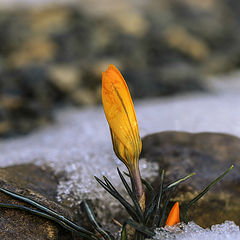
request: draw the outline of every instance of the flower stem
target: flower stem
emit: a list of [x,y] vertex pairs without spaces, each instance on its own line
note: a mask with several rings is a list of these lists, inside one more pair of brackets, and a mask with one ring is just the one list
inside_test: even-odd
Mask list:
[[140,174],[139,167],[137,167],[130,171],[131,181],[133,190],[137,196],[140,206],[143,212],[144,212],[145,208],[145,193],[144,191],[142,182]]

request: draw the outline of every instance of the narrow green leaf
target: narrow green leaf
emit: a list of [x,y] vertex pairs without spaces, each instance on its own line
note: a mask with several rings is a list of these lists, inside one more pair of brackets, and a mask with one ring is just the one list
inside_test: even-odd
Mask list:
[[[145,222],[147,222],[152,214],[156,206],[158,197],[158,194],[153,195],[151,201],[147,204],[145,212]],[[175,187],[184,181],[185,181],[191,177],[195,175],[195,173],[192,173],[170,184],[165,187],[164,186],[162,192],[165,193],[172,189],[174,187]]]
[[107,178],[108,177],[103,176],[103,178],[105,182],[107,185],[108,187],[109,185],[109,188],[116,192],[118,192],[114,186],[112,184]]
[[32,209],[28,207],[15,204],[10,204],[0,203],[0,207],[16,209],[32,213],[33,214],[53,221],[57,223],[63,227],[64,228],[81,236],[87,239],[94,240],[92,239],[99,240],[101,239],[97,237],[97,236],[90,232],[88,233],[79,231],[67,224],[63,221],[59,219],[44,212],[34,209]]
[[194,204],[204,195],[217,183],[235,166],[232,165],[231,167],[218,177],[209,184],[205,189],[189,202],[185,208],[184,212],[183,217],[185,220],[188,211],[193,204]]
[[105,240],[112,240],[113,238],[113,236],[110,237],[111,234],[103,229],[96,219],[95,215],[90,204],[87,200],[83,200],[83,205],[86,212],[91,223],[96,230],[102,235]]
[[136,211],[138,215],[141,220],[142,222],[143,220],[143,213],[138,201],[136,194],[133,193],[127,182],[120,171],[118,167],[117,170],[122,182],[126,189],[134,204],[136,208]]
[[149,220],[149,219],[154,211],[156,207],[157,202],[157,198],[158,196],[156,193],[156,195],[152,197],[151,201],[147,204],[144,214],[144,220],[146,224]]
[[127,232],[126,227],[127,224],[125,223],[122,228],[121,235],[121,240],[128,240],[127,236]]
[[172,187],[174,188],[171,188],[170,192],[167,197],[167,199],[166,199],[163,207],[162,214],[160,221],[161,222],[159,222],[157,227],[161,227],[163,226],[163,222],[165,218],[166,212],[167,207],[171,197],[176,188],[176,186]]
[[136,231],[135,236],[136,234],[137,240],[144,240],[145,238],[145,234],[141,233],[143,232]]
[[115,198],[124,206],[126,210],[133,219],[137,221],[140,221],[139,217],[135,211],[132,205],[127,202],[117,191],[113,191],[113,190],[106,186],[107,185],[103,183],[99,178],[95,177],[95,178],[102,187],[107,191]]
[[170,184],[163,188],[164,193],[166,191],[167,191],[176,186],[182,182],[185,181],[191,177],[195,175],[195,173],[191,173],[186,176]]
[[155,234],[152,230],[142,224],[136,222],[129,219],[129,220],[126,221],[126,223],[138,231],[150,237],[153,237]]
[[77,230],[83,232],[87,234],[93,234],[84,228],[74,223],[73,222],[62,215],[37,202],[36,201],[24,196],[20,194],[18,194],[3,188],[0,188],[0,191],[3,192],[8,195],[12,196],[12,197],[17,199],[28,203],[33,206],[34,206],[39,209],[60,220],[64,222],[68,225]]
[[156,210],[153,222],[153,227],[155,228],[159,225],[160,217],[160,212],[161,206],[160,206],[162,198],[163,187],[164,173],[165,173],[163,169],[161,173],[160,184],[159,195],[157,201]]

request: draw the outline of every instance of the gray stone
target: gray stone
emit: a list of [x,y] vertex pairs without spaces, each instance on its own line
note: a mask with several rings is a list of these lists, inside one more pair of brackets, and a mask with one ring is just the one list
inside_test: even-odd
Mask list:
[[240,214],[239,216],[240,206],[239,200],[240,194],[240,179],[239,175],[240,153],[240,139],[231,135],[216,133],[202,133],[172,132],[162,132],[143,137],[143,147],[142,156],[148,160],[159,163],[159,176],[153,182],[154,187],[158,187],[161,168],[166,170],[165,184],[172,182],[192,172],[197,174],[190,179],[179,185],[171,201],[179,201],[182,206],[203,190],[209,183],[226,170],[233,164],[236,167],[215,186],[190,210],[189,219],[194,221],[203,227],[207,227],[217,223],[221,223],[225,220],[234,220],[236,224],[240,224]]

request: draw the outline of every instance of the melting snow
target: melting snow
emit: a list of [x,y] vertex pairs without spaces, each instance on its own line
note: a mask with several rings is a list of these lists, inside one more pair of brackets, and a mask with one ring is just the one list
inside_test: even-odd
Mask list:
[[222,224],[218,224],[213,226],[209,229],[204,229],[199,226],[193,222],[189,222],[188,224],[181,224],[180,226],[181,230],[180,231],[179,226],[175,227],[169,227],[168,230],[164,229],[159,229],[155,230],[156,234],[153,239],[156,240],[211,240],[239,240],[240,238],[240,231],[239,227],[234,224],[235,223],[230,221],[226,221]]

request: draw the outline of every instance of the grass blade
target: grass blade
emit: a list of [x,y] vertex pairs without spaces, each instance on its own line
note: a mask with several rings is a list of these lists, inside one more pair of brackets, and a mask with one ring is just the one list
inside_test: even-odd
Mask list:
[[30,204],[31,205],[39,209],[60,220],[64,222],[68,225],[77,230],[83,232],[87,234],[93,234],[81,226],[79,226],[73,222],[62,215],[37,202],[36,201],[24,196],[20,194],[18,194],[3,188],[0,188],[0,191],[12,197]]
[[87,202],[87,200],[83,200],[83,205],[86,212],[91,223],[96,230],[102,235],[105,240],[112,240],[113,238],[114,237],[110,237],[108,232],[105,231],[101,226],[96,219],[95,215],[90,204],[90,203]]
[[184,212],[183,217],[185,220],[188,211],[193,204],[194,204],[204,195],[218,182],[235,166],[232,165],[231,167],[218,177],[214,180],[199,194],[188,203],[186,207]]
[[155,234],[152,230],[142,224],[136,222],[129,219],[130,220],[125,221],[127,222],[125,223],[129,225],[141,233],[146,235],[150,237],[153,237]]
[[67,224],[65,222],[46,213],[35,209],[32,209],[28,207],[15,204],[10,204],[0,203],[0,207],[15,209],[21,210],[24,211],[29,212],[35,215],[40,216],[53,221],[59,224],[60,225],[64,228],[70,231],[82,236],[83,237],[87,239],[94,240],[92,239],[99,240],[101,239],[99,238],[92,233],[90,232],[88,233],[79,231],[74,228],[73,228]]
[[117,169],[118,173],[126,189],[134,204],[136,208],[136,211],[138,215],[141,220],[142,222],[143,220],[143,213],[138,201],[137,197],[136,196],[132,191],[127,182],[120,171],[118,167]]
[[144,220],[146,224],[149,220],[149,219],[153,212],[156,207],[157,200],[157,196],[159,195],[156,194],[147,205],[145,211],[144,216]]
[[167,191],[176,186],[182,182],[185,181],[191,177],[195,175],[194,171],[193,173],[191,173],[184,177],[174,182],[163,188],[164,193],[166,191]]
[[121,240],[128,240],[126,226],[128,224],[125,223],[122,228],[121,235]]
[[171,197],[176,188],[176,186],[172,187],[174,188],[171,188],[170,192],[167,197],[167,199],[166,199],[163,207],[162,214],[160,221],[161,222],[159,222],[157,227],[159,227],[163,226],[163,222],[165,218],[166,210]]
[[161,206],[160,206],[162,198],[163,188],[164,173],[165,173],[163,169],[161,173],[160,184],[159,195],[157,200],[156,211],[153,222],[153,226],[155,229],[158,225],[160,220],[160,212]]
[[133,219],[137,221],[140,221],[139,217],[135,211],[132,205],[127,202],[117,191],[114,191],[106,186],[106,184],[98,178],[96,176],[95,178],[102,187],[107,191],[115,198],[124,206],[126,210]]
[[111,189],[116,192],[118,192],[114,186],[112,184],[107,178],[108,177],[103,176],[103,178],[107,186]]
[[[148,204],[145,211],[145,222],[149,222],[148,221],[156,206],[158,197],[158,194],[155,193],[155,194],[152,198],[150,202]],[[164,186],[162,192],[165,193],[178,185],[182,182],[185,181],[194,175],[196,174],[194,173],[192,173],[170,184],[165,187]]]

